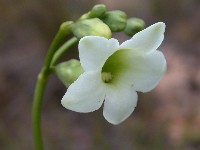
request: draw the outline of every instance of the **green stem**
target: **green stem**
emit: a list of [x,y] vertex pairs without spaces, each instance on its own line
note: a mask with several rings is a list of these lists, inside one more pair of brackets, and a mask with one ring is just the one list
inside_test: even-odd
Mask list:
[[35,89],[34,97],[33,101],[32,116],[32,122],[33,134],[35,150],[42,150],[43,148],[42,136],[41,127],[41,118],[42,102],[43,96],[47,81],[48,77],[44,75],[46,73],[42,72],[38,75],[38,77]]
[[32,122],[33,138],[34,142],[35,150],[43,150],[42,134],[41,129],[41,120],[42,102],[44,92],[46,85],[50,72],[50,67],[51,61],[56,50],[60,44],[60,40],[61,42],[65,37],[68,32],[67,33],[65,29],[64,31],[62,27],[61,27],[55,37],[50,47],[45,59],[44,64],[38,76],[35,89],[33,101],[32,114]]
[[75,44],[77,41],[78,43],[78,39],[75,37],[72,38],[63,44],[55,53],[51,62],[51,66],[55,65],[55,64],[60,57],[68,50],[68,48]]

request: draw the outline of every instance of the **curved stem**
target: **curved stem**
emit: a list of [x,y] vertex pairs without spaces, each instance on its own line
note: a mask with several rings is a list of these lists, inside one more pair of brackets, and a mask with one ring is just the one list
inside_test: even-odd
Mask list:
[[32,112],[32,122],[33,138],[34,142],[35,150],[43,150],[42,134],[41,129],[41,119],[42,101],[44,92],[50,71],[50,67],[51,61],[56,50],[60,44],[60,41],[65,37],[67,33],[60,28],[53,41],[50,47],[45,59],[44,64],[38,76],[34,94]]
[[35,150],[42,150],[43,148],[42,136],[41,127],[41,118],[42,102],[43,96],[47,81],[48,77],[43,75],[45,74],[41,72],[38,76],[38,77],[35,89],[34,97],[33,101],[32,114],[32,122],[33,134]]
[[60,57],[68,50],[68,48],[75,44],[77,41],[78,43],[78,39],[75,37],[72,38],[63,44],[55,53],[51,62],[51,66],[55,65],[55,64]]

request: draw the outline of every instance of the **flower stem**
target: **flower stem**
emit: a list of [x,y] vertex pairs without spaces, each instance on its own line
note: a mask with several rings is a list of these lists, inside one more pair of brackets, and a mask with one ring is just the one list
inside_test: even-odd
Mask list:
[[75,37],[74,37],[70,39],[61,46],[55,53],[51,62],[51,66],[55,65],[56,61],[68,50],[68,48],[75,44],[77,41],[78,43],[78,39]]
[[45,59],[44,64],[38,76],[35,89],[33,101],[32,112],[32,122],[33,138],[34,142],[35,150],[43,150],[42,134],[41,129],[41,120],[42,102],[44,92],[48,78],[51,72],[50,69],[50,65],[55,52],[59,46],[60,45],[60,41],[62,41],[69,32],[69,31],[66,30],[66,27],[64,31],[63,29],[63,25],[59,30],[54,39],[50,47]]
[[42,71],[38,76],[38,77],[35,89],[34,97],[33,101],[32,114],[32,125],[34,142],[35,150],[43,150],[42,134],[41,129],[41,117],[42,103],[43,95],[46,85],[48,77],[47,75],[46,77]]

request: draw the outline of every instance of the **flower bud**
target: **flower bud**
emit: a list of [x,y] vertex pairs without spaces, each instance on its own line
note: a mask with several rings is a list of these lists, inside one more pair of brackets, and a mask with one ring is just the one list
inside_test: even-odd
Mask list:
[[146,25],[145,26],[145,22],[141,19],[137,18],[131,18],[127,20],[126,29],[125,27],[124,31],[127,35],[132,36],[138,32],[144,29]]
[[55,71],[58,77],[65,85],[66,86],[68,86],[74,82],[83,72],[84,71],[79,61],[74,59],[71,59],[71,60],[64,62],[63,62],[59,64],[55,67]]
[[101,17],[105,14],[106,10],[106,6],[102,4],[98,4],[94,6],[90,12],[90,15],[99,18],[97,17]]
[[80,20],[75,23],[72,27],[72,31],[75,36],[80,39],[81,38],[85,36],[101,36],[107,38],[111,38],[112,34],[112,33],[109,27],[99,19],[97,18],[91,18],[93,19]]
[[67,22],[63,22],[60,26],[60,29],[63,33],[68,34],[70,32],[72,24],[73,24],[73,21],[65,21]]
[[103,17],[104,13],[105,15],[106,10],[106,6],[102,4],[98,4],[96,5],[91,9],[92,10],[82,15],[78,20],[82,20],[94,18],[98,18]]
[[110,11],[104,14],[106,15],[104,17],[103,20],[110,28],[112,30],[110,31],[117,32],[124,30],[124,29],[126,25],[127,16],[124,12],[117,10],[113,11]]

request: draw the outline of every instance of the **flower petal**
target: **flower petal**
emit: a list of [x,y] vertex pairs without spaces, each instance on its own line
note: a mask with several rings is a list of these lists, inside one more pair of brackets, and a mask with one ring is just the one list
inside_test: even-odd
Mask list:
[[100,71],[92,72],[86,72],[81,75],[80,76],[73,84],[71,84],[61,101],[62,105],[66,108],[77,112],[82,112],[86,113],[87,112],[91,112],[96,110],[100,108],[103,102],[105,95],[105,91],[102,80],[101,79],[101,75]]
[[122,82],[125,84],[133,84],[134,87],[133,87],[136,91],[147,92],[153,89],[158,83],[161,79],[166,70],[166,61],[164,56],[163,53],[157,50],[151,53],[144,55],[134,55],[133,51],[129,50],[127,50],[126,55],[128,57],[124,57],[124,61],[127,61],[128,67],[126,71],[125,70],[121,76],[120,82]]
[[109,89],[106,94],[106,96],[104,104],[103,114],[104,116],[107,121],[113,124],[118,124],[125,120],[125,119],[129,117],[134,110],[137,104],[137,94],[131,86],[118,86],[118,88]]
[[159,47],[162,42],[164,38],[165,26],[165,24],[161,22],[157,22],[159,23],[154,24],[147,28],[141,31],[134,35],[131,39],[126,41],[120,45],[120,48],[123,49],[132,49],[138,52],[147,53],[154,51]]
[[81,39],[79,43],[79,55],[81,64],[85,71],[89,71],[94,70],[92,71],[98,70],[102,67],[109,56],[113,54],[117,49],[118,51],[119,44],[117,40],[115,39],[109,39],[109,40],[103,37],[93,36],[86,36]]

